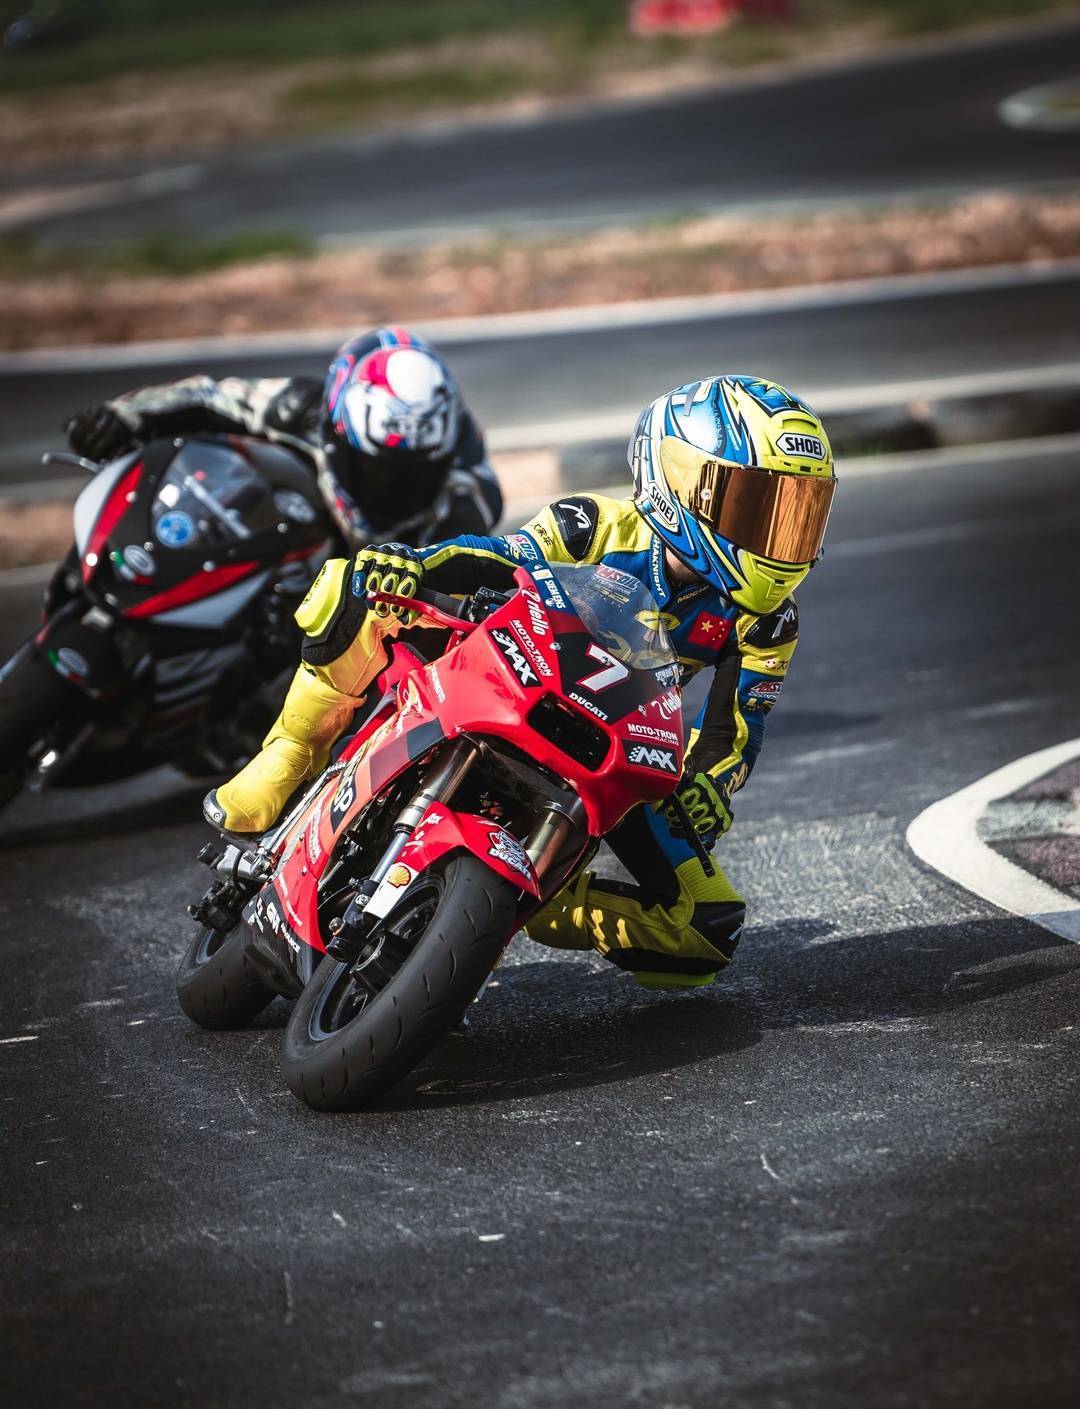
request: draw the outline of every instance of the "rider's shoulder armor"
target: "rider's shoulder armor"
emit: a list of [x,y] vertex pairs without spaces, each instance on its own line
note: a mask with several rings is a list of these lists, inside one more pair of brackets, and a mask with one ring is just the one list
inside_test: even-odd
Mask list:
[[539,544],[544,555],[554,561],[597,562],[612,553],[636,552],[649,548],[653,533],[637,512],[631,500],[620,500],[597,494],[566,495],[550,505],[527,528]]
[[765,648],[773,646],[785,645],[795,640],[798,634],[798,614],[795,599],[788,597],[775,610],[767,615],[754,617],[740,637],[747,646]]

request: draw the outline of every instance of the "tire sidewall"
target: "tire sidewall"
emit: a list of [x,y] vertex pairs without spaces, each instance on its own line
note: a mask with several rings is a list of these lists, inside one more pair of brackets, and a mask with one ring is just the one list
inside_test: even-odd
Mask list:
[[[338,1032],[321,1039],[311,1037],[311,1016],[327,986],[340,976],[343,965],[326,955],[295,1005],[286,1028],[282,1049],[282,1070],[293,1092],[308,1104],[325,1109],[343,1109],[371,1103],[411,1069],[457,1025],[516,928],[514,920],[520,892],[470,853],[446,858],[442,893],[424,935],[386,987]],[[482,891],[491,908],[485,929],[471,939],[466,933],[469,899]],[[431,871],[420,874],[400,899],[399,906],[414,889],[430,881]],[[431,970],[424,992],[431,1002],[424,1012],[417,981],[423,982],[426,970]],[[346,1084],[338,1089],[342,1075]]]

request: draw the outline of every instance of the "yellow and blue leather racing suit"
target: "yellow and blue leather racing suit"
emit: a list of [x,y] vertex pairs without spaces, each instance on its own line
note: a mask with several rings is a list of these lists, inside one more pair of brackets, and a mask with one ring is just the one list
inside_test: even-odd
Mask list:
[[[766,713],[776,701],[796,644],[797,612],[790,598],[768,616],[747,615],[708,583],[671,584],[666,571],[664,545],[638,512],[633,501],[579,493],[553,503],[519,531],[502,536],[465,535],[416,550],[424,569],[423,584],[439,591],[464,594],[482,587],[509,588],[515,567],[533,562],[605,563],[638,577],[654,594],[682,667],[684,682],[704,668],[713,668],[711,687],[693,725],[684,762],[684,776],[706,773],[727,807],[726,828],[732,795],[745,783],[762,745]],[[555,947],[593,949],[650,988],[706,984],[731,960],[745,916],[743,900],[719,867],[708,877],[689,841],[673,827],[664,810],[644,805],[634,809],[606,839],[634,884],[598,878],[586,870],[535,916],[526,929],[531,938]],[[297,618],[308,633],[302,656],[309,671],[342,702],[370,675],[371,639],[362,628],[366,611],[363,581],[353,582],[348,563],[329,562]]]

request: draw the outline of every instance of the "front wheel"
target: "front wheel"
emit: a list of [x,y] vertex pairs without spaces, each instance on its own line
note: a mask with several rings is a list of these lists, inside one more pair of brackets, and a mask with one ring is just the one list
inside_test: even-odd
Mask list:
[[373,1103],[426,1056],[429,1051],[457,1025],[512,934],[519,891],[476,858],[468,855],[448,859],[416,878],[386,920],[386,939],[375,956],[361,965],[350,966],[325,957],[295,1005],[286,1029],[281,1057],[282,1071],[293,1093],[314,1108],[328,1110],[356,1109]]
[[252,1021],[274,996],[259,979],[247,956],[243,926],[239,923],[233,930],[224,932],[204,926],[197,932],[183,958],[177,976],[177,994],[181,1008],[188,1017],[202,1027],[214,1030],[242,1028]]
[[0,672],[0,807],[19,792],[30,766],[29,756],[34,745],[48,737],[50,731],[86,704],[85,699],[38,653],[33,644],[28,642],[22,646]]

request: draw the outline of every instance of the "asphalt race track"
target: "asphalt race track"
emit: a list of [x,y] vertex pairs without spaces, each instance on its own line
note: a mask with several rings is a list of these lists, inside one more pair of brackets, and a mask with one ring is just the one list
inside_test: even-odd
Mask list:
[[[631,433],[637,409],[665,389],[714,370],[764,373],[803,391],[1036,367],[1075,360],[1080,312],[1080,273],[1074,269],[1029,271],[1007,283],[989,270],[986,286],[830,303],[836,292],[824,287],[820,306],[790,307],[784,289],[776,292],[776,308],[625,327],[439,341],[482,425],[503,429],[629,407],[625,434]],[[252,356],[221,355],[155,363],[142,354],[130,364],[62,371],[0,360],[0,409],[5,435],[0,450],[0,485],[73,474],[69,466],[40,467],[41,452],[61,447],[60,423],[82,405],[135,387],[199,372],[221,375],[322,374],[334,349],[330,342],[323,350]]]
[[[54,215],[27,228],[64,244],[135,238],[157,229],[213,235],[255,228],[301,229],[321,239],[394,236],[406,240],[456,227],[516,228],[710,208],[741,209],[802,203],[809,209],[839,199],[1077,180],[1080,133],[1019,131],[1000,123],[997,106],[1022,88],[1071,75],[1080,63],[1080,22],[1067,19],[1023,33],[1015,30],[798,76],[749,81],[664,101],[571,113],[553,120],[432,130],[394,138],[343,136],[277,144],[185,165],[176,160],[88,172],[84,167],[65,174],[73,185],[113,178],[130,183],[117,189],[114,203]],[[35,178],[54,188],[64,172]],[[12,190],[27,184],[18,177],[3,184]]]
[[204,1035],[179,1015],[171,989],[204,832],[187,800],[124,832],[85,821],[74,838],[9,844],[4,851],[4,985],[0,1034],[5,1072],[3,1354],[0,1393],[14,1406],[377,1405],[384,1409],[718,1406],[1067,1406],[1080,1390],[1076,1179],[1080,1137],[1075,1095],[1080,950],[961,892],[918,866],[903,844],[907,821],[929,803],[1012,758],[1075,734],[1079,684],[1076,441],[925,459],[842,483],[827,556],[802,593],[803,639],[767,745],[721,856],[750,899],[751,923],[729,978],[697,997],[650,996],[603,963],[517,941],[464,1037],[449,1041],[379,1112],[343,1117],[310,1114],[283,1088],[274,1058],[284,1014],[276,1005],[256,1032]]

